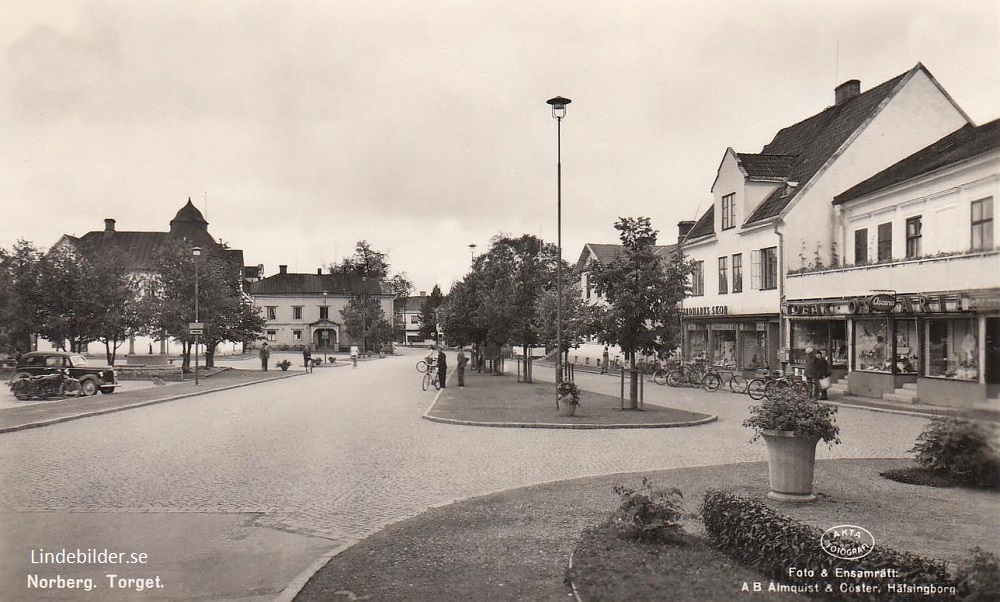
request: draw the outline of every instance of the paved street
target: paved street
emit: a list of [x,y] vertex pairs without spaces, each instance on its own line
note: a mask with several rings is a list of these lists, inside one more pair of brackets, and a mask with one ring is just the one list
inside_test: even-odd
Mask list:
[[[319,369],[313,374],[0,436],[0,590],[16,599],[42,599],[50,591],[24,589],[31,549],[91,548],[156,549],[147,574],[172,574],[167,586],[140,594],[101,589],[99,597],[65,590],[57,599],[225,599],[271,599],[326,551],[433,506],[464,498],[541,482],[610,473],[764,460],[764,444],[748,444],[750,432],[741,426],[749,398],[646,385],[646,402],[719,415],[718,422],[692,428],[582,431],[486,428],[444,425],[420,419],[436,392],[422,392],[414,365],[422,352],[404,349],[401,355],[345,367]],[[820,446],[818,458],[905,457],[927,419],[842,408],[839,414],[843,444],[831,450]],[[612,377],[580,373],[576,379],[582,389],[617,395],[618,381]],[[204,555],[185,554],[185,549],[205,549]],[[82,572],[74,566],[62,575]]]

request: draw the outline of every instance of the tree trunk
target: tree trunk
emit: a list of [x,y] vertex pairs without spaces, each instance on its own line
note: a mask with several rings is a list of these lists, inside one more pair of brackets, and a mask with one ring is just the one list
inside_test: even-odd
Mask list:
[[181,367],[183,373],[187,373],[191,372],[191,350],[192,346],[190,342],[186,341],[181,341],[182,345],[182,363]]
[[638,389],[637,372],[635,368],[635,352],[628,353],[629,365],[629,405],[626,409],[633,410],[638,410]]
[[215,342],[211,343],[205,343],[205,368],[214,368],[214,354],[217,347],[218,343]]

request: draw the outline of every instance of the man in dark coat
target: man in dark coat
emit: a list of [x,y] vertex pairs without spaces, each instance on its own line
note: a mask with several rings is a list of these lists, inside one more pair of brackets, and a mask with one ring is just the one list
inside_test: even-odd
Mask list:
[[447,373],[447,367],[446,356],[442,347],[440,347],[438,353],[437,359],[438,369],[438,374],[440,386],[441,389],[445,388],[445,384]]
[[814,349],[808,347],[805,351],[805,362],[804,373],[807,383],[809,397],[815,400],[819,395],[819,367]]
[[831,372],[829,363],[820,351],[816,351],[816,370],[817,376],[818,398],[822,400],[828,400],[827,390],[820,385],[821,380],[830,376]]

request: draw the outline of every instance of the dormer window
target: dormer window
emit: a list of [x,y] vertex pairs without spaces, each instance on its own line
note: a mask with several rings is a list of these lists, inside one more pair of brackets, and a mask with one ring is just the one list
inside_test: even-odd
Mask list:
[[721,217],[723,230],[729,229],[735,227],[736,223],[735,206],[735,192],[722,197]]

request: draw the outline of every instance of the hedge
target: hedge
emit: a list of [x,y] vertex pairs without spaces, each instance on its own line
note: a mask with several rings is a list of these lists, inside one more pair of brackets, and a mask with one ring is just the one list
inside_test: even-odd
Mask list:
[[[893,550],[877,543],[871,553],[861,559],[845,560],[828,555],[820,545],[822,530],[790,518],[755,500],[711,489],[706,494],[700,511],[709,539],[714,546],[743,564],[755,569],[773,582],[798,587],[804,593],[816,592],[826,599],[859,601],[953,599],[958,585],[943,562],[909,553]],[[803,573],[789,574],[793,567],[807,571]],[[866,577],[861,571],[880,571]],[[837,576],[837,569],[851,572]],[[928,595],[928,588],[940,588],[933,591]]]

